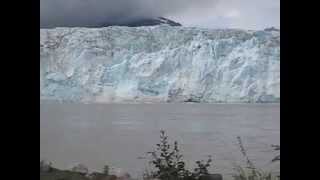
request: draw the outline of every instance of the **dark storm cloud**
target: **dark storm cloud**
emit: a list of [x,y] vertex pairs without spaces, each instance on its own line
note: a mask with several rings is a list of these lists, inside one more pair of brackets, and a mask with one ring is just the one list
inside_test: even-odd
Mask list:
[[120,23],[140,18],[149,18],[161,16],[165,16],[167,14],[174,14],[188,10],[193,9],[197,10],[202,9],[206,9],[216,3],[217,0],[41,0],[40,17],[40,26],[43,27],[72,26],[97,26],[106,23]]

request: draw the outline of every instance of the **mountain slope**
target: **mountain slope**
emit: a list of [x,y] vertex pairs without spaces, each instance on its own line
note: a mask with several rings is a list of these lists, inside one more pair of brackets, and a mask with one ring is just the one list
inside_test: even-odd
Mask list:
[[70,28],[40,29],[40,83],[41,99],[46,99],[81,102],[143,102],[147,101],[160,102],[280,102],[280,32],[275,30],[253,31],[230,29],[219,29],[213,30],[175,26],[161,25],[159,26],[137,27],[127,27],[113,26],[102,28]]
[[115,25],[120,26],[136,27],[145,26],[149,26],[164,25],[177,26],[181,26],[181,24],[166,18],[160,17],[157,18],[143,19],[134,20],[129,22],[123,23],[107,23],[102,25],[102,27],[115,26]]

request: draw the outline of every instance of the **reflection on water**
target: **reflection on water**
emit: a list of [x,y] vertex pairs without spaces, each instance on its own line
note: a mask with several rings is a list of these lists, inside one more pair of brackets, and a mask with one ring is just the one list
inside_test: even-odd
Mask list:
[[41,105],[40,152],[40,158],[47,159],[59,168],[68,168],[72,163],[80,162],[95,170],[100,170],[106,164],[123,168],[136,176],[146,167],[145,160],[138,159],[146,152],[150,151],[158,141],[160,129],[164,129],[171,138],[179,142],[186,160],[193,164],[194,160],[205,159],[207,155],[213,155],[213,171],[227,174],[231,172],[234,163],[243,163],[243,159],[237,146],[236,137],[241,136],[250,157],[258,167],[279,170],[279,164],[269,162],[278,152],[274,152],[271,144],[280,144],[280,104],[110,104],[98,105],[45,103]]

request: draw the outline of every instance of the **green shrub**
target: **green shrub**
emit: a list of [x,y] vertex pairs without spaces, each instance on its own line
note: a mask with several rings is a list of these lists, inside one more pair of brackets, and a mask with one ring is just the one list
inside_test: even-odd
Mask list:
[[240,166],[237,166],[236,168],[237,174],[233,176],[234,178],[234,180],[277,180],[281,178],[279,178],[274,176],[269,172],[263,172],[262,170],[254,169],[250,169],[244,168]]
[[174,141],[174,145],[170,145],[168,141],[168,136],[166,136],[165,131],[161,130],[160,133],[160,143],[156,145],[156,150],[148,153],[150,156],[150,164],[152,164],[155,170],[151,172],[149,172],[145,179],[151,178],[157,178],[161,180],[196,180],[205,175],[209,175],[208,168],[210,167],[212,160],[210,155],[208,161],[196,161],[197,167],[192,171],[186,170],[186,164],[183,159],[183,155],[180,152],[177,141]]
[[251,160],[249,158],[247,154],[247,152],[243,145],[242,141],[240,137],[237,137],[239,148],[240,146],[240,150],[243,156],[246,160],[246,164],[247,166],[245,168],[240,166],[236,166],[235,168],[236,174],[234,174],[234,180],[278,180],[281,178],[279,177],[273,176],[271,172],[266,172],[255,167],[255,166]]

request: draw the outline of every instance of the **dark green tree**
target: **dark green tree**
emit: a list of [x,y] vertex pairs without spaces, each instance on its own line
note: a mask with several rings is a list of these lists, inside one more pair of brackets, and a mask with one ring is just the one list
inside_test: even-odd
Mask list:
[[150,163],[153,165],[156,170],[152,174],[153,178],[158,178],[162,180],[195,180],[200,178],[201,176],[209,174],[208,169],[212,161],[211,155],[207,161],[196,161],[197,166],[193,172],[186,169],[185,165],[186,165],[183,159],[183,155],[181,154],[179,149],[178,142],[174,140],[173,146],[170,145],[168,141],[168,137],[165,133],[162,129],[160,132],[160,143],[156,145],[156,150],[148,153],[151,157]]

